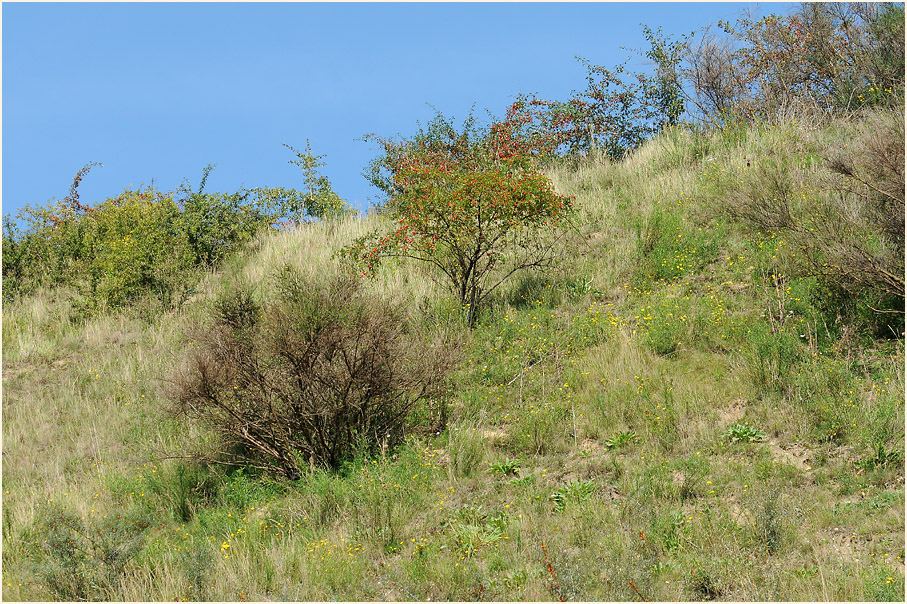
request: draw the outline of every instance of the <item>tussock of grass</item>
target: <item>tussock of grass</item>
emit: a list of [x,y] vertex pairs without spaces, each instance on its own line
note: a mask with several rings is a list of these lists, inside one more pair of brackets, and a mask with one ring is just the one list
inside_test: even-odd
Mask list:
[[[678,129],[664,133],[619,165],[598,159],[549,170],[558,193],[576,196],[577,217],[557,271],[513,280],[468,331],[462,308],[418,265],[386,266],[364,286],[372,293],[407,305],[407,313],[455,336],[463,355],[447,399],[421,411],[426,426],[398,448],[350,462],[334,473],[313,469],[294,482],[278,481],[254,472],[201,466],[177,457],[211,436],[199,427],[178,424],[163,413],[167,383],[191,344],[182,335],[204,317],[219,292],[243,282],[269,297],[277,270],[288,264],[317,281],[344,271],[335,252],[380,224],[381,217],[309,225],[261,237],[218,272],[207,274],[183,311],[147,316],[135,310],[83,319],[66,291],[45,291],[3,309],[3,598],[56,599],[80,595],[47,579],[66,568],[92,586],[91,598],[171,600],[490,599],[903,600],[904,512],[904,340],[845,305],[816,277],[801,273],[783,234],[761,232],[731,218],[721,205],[748,186],[751,172],[772,161],[808,180],[823,169],[817,152],[853,129],[840,121],[818,130],[789,123],[700,134]],[[153,518],[135,555],[119,567],[87,557],[74,568],[51,542],[45,518],[61,509],[87,526],[100,526],[125,510]]]

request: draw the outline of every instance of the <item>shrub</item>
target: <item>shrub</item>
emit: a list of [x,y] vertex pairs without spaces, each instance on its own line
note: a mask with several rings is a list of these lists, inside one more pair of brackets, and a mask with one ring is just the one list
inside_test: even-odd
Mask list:
[[84,217],[76,227],[80,233],[80,252],[74,260],[81,278],[77,282],[82,293],[86,295],[91,306],[120,307],[149,291],[167,306],[178,301],[188,293],[187,272],[194,264],[191,249],[175,229],[180,212],[172,197],[154,190],[133,192],[128,191],[99,205],[91,214]]
[[765,432],[745,424],[734,423],[720,436],[727,438],[729,442],[734,443],[740,442],[745,443],[765,441]]
[[[85,298],[85,306],[91,309],[121,306],[148,291],[168,305],[187,289],[186,271],[193,265],[192,250],[179,232],[180,210],[170,195],[149,189],[125,192],[94,207],[74,205],[67,201],[36,208],[27,207],[18,215],[28,223],[25,231],[20,231],[10,218],[6,220],[4,236],[4,282],[7,298],[28,293],[41,286],[74,285]],[[8,249],[12,257],[5,257]]]
[[[855,136],[846,144],[826,151],[829,170],[835,175],[828,180],[835,195],[830,201],[846,204],[834,219],[839,225],[836,237],[821,247],[821,254],[812,245],[812,254],[808,255],[815,269],[851,294],[873,289],[884,295],[893,295],[903,303],[904,295],[905,194],[904,113],[900,110],[873,113],[856,128]],[[819,261],[822,255],[830,260],[831,270],[820,270]],[[863,241],[845,239],[848,230]],[[832,206],[830,212],[840,209]]]
[[554,504],[555,510],[561,512],[565,510],[568,504],[573,503],[581,504],[590,498],[597,488],[597,484],[591,480],[585,480],[577,479],[561,487],[552,494],[550,498]]
[[267,228],[274,220],[274,215],[267,209],[262,208],[264,194],[259,191],[256,199],[250,203],[250,193],[241,191],[231,194],[209,194],[201,191],[193,192],[184,190],[184,195],[180,201],[181,212],[176,221],[176,227],[179,237],[184,240],[191,251],[193,264],[197,266],[214,267],[225,258],[236,251],[262,229]]
[[[82,167],[74,177],[69,195],[62,200],[43,207],[27,205],[17,213],[15,220],[9,213],[3,216],[3,280],[4,300],[10,300],[18,293],[28,293],[42,285],[55,285],[65,282],[71,273],[71,265],[74,259],[79,257],[81,245],[81,233],[79,227],[79,219],[94,210],[79,201],[78,187],[84,177],[98,163],[92,162]],[[17,224],[17,220],[25,223],[24,230]]]
[[296,155],[296,160],[290,160],[291,164],[298,166],[303,172],[305,186],[296,204],[291,210],[300,218],[306,216],[324,219],[336,218],[350,212],[347,205],[333,189],[328,178],[320,174],[317,169],[326,165],[321,159],[326,156],[312,154],[310,143],[307,138],[305,151],[298,150],[288,145],[284,145]]
[[622,153],[664,126],[676,124],[683,113],[713,126],[728,126],[738,122],[806,115],[832,115],[872,106],[893,107],[904,100],[904,7],[898,3],[804,3],[786,16],[771,14],[759,19],[744,17],[732,22],[719,21],[717,30],[708,28],[695,35],[669,41],[657,30],[642,26],[650,48],[640,53],[655,64],[654,73],[627,73],[623,65],[611,70],[590,66],[587,91],[571,100],[573,111],[563,112],[563,104],[526,98],[518,100],[526,117],[534,112],[546,118],[534,120],[533,140],[544,140],[557,133],[573,153],[601,134],[605,149]]
[[822,151],[826,158],[826,167],[817,173],[811,168],[791,166],[786,162],[765,161],[754,168],[742,187],[730,198],[727,208],[729,213],[762,231],[782,236],[789,244],[791,261],[801,276],[817,276],[827,284],[846,293],[849,298],[861,300],[879,312],[903,312],[904,290],[904,118],[901,112],[877,111],[849,130],[848,140],[831,142]]
[[604,447],[609,450],[619,449],[625,446],[640,440],[639,435],[634,431],[618,431],[604,441]]
[[457,132],[440,116],[413,140],[401,143],[385,142],[386,155],[375,167],[384,166],[391,173],[385,180],[376,176],[374,181],[391,195],[384,209],[397,223],[396,228],[386,233],[374,232],[359,239],[343,251],[365,274],[374,274],[383,259],[408,259],[420,261],[434,268],[468,311],[468,323],[474,325],[481,305],[496,288],[518,271],[550,267],[555,259],[553,247],[555,230],[572,212],[571,200],[555,193],[549,179],[528,167],[527,158],[495,155],[486,146],[486,142],[468,121],[462,132]]
[[647,101],[652,106],[651,119],[655,121],[655,128],[659,131],[666,127],[678,125],[685,110],[685,99],[682,87],[682,75],[680,64],[688,51],[690,36],[683,35],[677,40],[671,40],[665,37],[660,27],[653,31],[650,27],[642,25],[643,33],[649,45],[649,49],[643,52],[644,56],[655,64],[655,75],[647,79]]
[[262,468],[291,479],[298,477],[305,464],[334,468],[358,453],[374,454],[397,443],[404,434],[409,413],[415,404],[441,392],[451,356],[442,343],[426,341],[428,336],[403,320],[401,310],[365,294],[356,280],[340,277],[327,284],[307,280],[288,268],[279,274],[276,299],[260,305],[241,289],[222,298],[216,306],[212,323],[195,334],[196,349],[182,374],[174,380],[173,413],[204,424],[221,437],[227,457],[209,454],[213,461]]
[[614,159],[621,159],[652,135],[665,127],[677,124],[684,110],[678,64],[686,49],[686,38],[676,41],[666,40],[659,30],[643,27],[650,49],[641,54],[656,64],[655,75],[628,71],[626,62],[610,68],[579,59],[586,69],[586,89],[575,94],[567,101],[548,100],[521,94],[508,108],[504,119],[491,127],[490,140],[493,148],[544,160],[559,154],[574,155],[601,152]]
[[110,600],[119,598],[118,588],[127,564],[143,549],[145,533],[150,525],[150,518],[133,514],[110,514],[97,519],[91,516],[85,519],[58,508],[52,508],[41,516],[36,527],[36,538],[32,560],[36,575],[40,577],[55,598],[65,601]]
[[742,75],[742,83],[751,102],[752,113],[765,117],[773,116],[799,106],[829,111],[846,110],[874,104],[888,104],[903,95],[904,75],[904,44],[903,5],[863,3],[805,3],[789,17],[771,15],[759,20],[740,19],[735,26],[725,23],[722,27],[741,44],[733,57]]
[[712,30],[707,28],[697,40],[689,45],[682,74],[688,89],[687,96],[693,111],[689,112],[698,118],[712,125],[726,125],[734,122],[734,118],[749,111],[750,104],[742,83],[744,78],[743,69],[735,59],[734,47],[729,39],[715,34]]
[[153,189],[128,190],[93,207],[82,206],[80,211],[62,203],[22,210],[18,216],[28,224],[23,231],[9,217],[5,218],[3,275],[5,296],[26,295],[41,286],[73,285],[80,291],[89,310],[121,307],[148,293],[167,306],[178,306],[191,291],[194,268],[213,266],[270,221],[263,213],[246,206],[244,195],[217,195],[193,194],[179,203],[172,194]]
[[24,229],[8,214],[3,221],[3,287],[5,300],[27,294],[42,286],[72,285],[79,289],[89,312],[124,306],[149,294],[167,307],[179,306],[190,294],[199,269],[214,267],[261,231],[284,220],[328,219],[347,214],[346,204],[332,190],[329,180],[316,171],[322,164],[307,145],[304,152],[292,148],[298,159],[291,161],[304,171],[305,191],[286,188],[257,188],[231,193],[204,193],[204,187],[213,165],[206,168],[197,191],[184,182],[177,194],[150,189],[128,190],[95,206],[80,202],[77,186],[95,164],[88,164],[76,174],[68,196],[61,201],[20,210],[15,219],[24,223]]

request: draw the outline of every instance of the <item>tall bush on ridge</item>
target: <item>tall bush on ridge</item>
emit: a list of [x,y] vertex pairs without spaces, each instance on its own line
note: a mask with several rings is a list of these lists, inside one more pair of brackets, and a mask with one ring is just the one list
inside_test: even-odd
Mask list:
[[81,217],[92,212],[93,208],[80,203],[78,189],[81,182],[94,166],[102,165],[91,161],[77,172],[70,187],[70,194],[62,200],[46,206],[33,207],[27,204],[15,217],[25,222],[25,229],[21,228],[10,214],[3,215],[3,274],[4,298],[9,301],[15,293],[30,291],[40,285],[57,285],[63,283],[71,272],[69,266],[73,258],[80,256],[81,236],[78,224]]
[[300,189],[280,187],[259,187],[248,190],[253,206],[259,208],[275,222],[282,222],[293,225],[313,219],[326,220],[336,219],[355,212],[333,190],[329,179],[317,170],[327,164],[321,161],[324,155],[314,155],[307,138],[305,151],[301,151],[284,143],[286,148],[293,152],[296,158],[288,162],[302,169],[304,186]]
[[692,118],[713,126],[720,126],[750,111],[751,104],[746,90],[743,85],[744,77],[742,68],[736,60],[734,47],[730,39],[718,35],[710,28],[706,28],[689,46],[683,69],[683,79],[686,84],[687,112]]
[[77,277],[75,283],[95,306],[120,307],[149,291],[166,306],[178,301],[188,293],[189,286],[184,275],[194,264],[192,250],[177,230],[180,210],[172,198],[158,191],[150,189],[143,191],[128,191],[97,206],[93,212],[80,220],[81,249],[70,268]]
[[469,119],[460,132],[439,116],[412,140],[400,142],[384,140],[385,155],[376,162],[372,180],[390,195],[383,210],[396,222],[396,228],[386,232],[374,231],[343,250],[364,275],[374,274],[383,260],[394,258],[416,260],[432,267],[467,309],[468,323],[474,325],[480,307],[497,287],[518,271],[548,267],[554,260],[553,246],[557,228],[571,215],[572,201],[554,192],[549,180],[533,168],[531,160],[476,129]]
[[95,164],[88,164],[76,174],[68,196],[61,201],[37,207],[27,206],[16,214],[25,227],[21,227],[8,215],[3,218],[3,282],[6,301],[42,286],[71,285],[81,292],[86,309],[93,312],[103,308],[119,308],[148,293],[168,307],[180,304],[191,291],[198,269],[213,267],[253,237],[260,230],[283,221],[301,222],[307,219],[332,219],[348,213],[347,205],[334,193],[327,178],[318,174],[322,156],[314,156],[308,143],[304,152],[291,148],[297,158],[290,161],[303,169],[304,189],[258,187],[233,193],[208,193],[203,190],[213,166],[207,167],[196,191],[185,182],[175,194],[149,188],[126,192],[93,206],[79,200],[78,184]]
[[287,268],[278,275],[278,291],[273,300],[258,304],[248,290],[237,290],[218,299],[212,323],[193,334],[196,345],[185,369],[175,378],[172,396],[174,415],[205,425],[219,436],[222,448],[200,453],[209,461],[264,469],[294,480],[310,464],[334,469],[358,453],[374,454],[399,442],[408,426],[410,412],[418,402],[442,395],[451,358],[448,347],[405,321],[400,309],[366,294],[355,278],[338,278],[328,283],[310,280]]
[[[106,308],[119,308],[148,293],[166,306],[178,305],[191,290],[193,269],[213,265],[271,221],[265,214],[245,205],[243,195],[194,195],[182,204],[172,194],[149,188],[124,192],[95,206],[84,206],[79,212],[63,202],[36,208],[27,207],[18,214],[26,220],[27,228],[21,232],[8,218],[5,225],[3,273],[5,298],[27,294],[41,286],[70,285],[80,292],[86,310],[93,312]],[[14,257],[6,256],[11,249]]]
[[680,123],[685,110],[685,97],[683,91],[681,64],[687,53],[692,34],[688,36],[682,35],[678,40],[671,40],[664,35],[659,27],[655,30],[643,25],[643,34],[649,44],[649,49],[642,52],[654,65],[656,73],[648,78],[648,95],[650,104],[654,107],[653,117],[656,129],[675,126]]
[[743,17],[733,22],[719,21],[717,30],[708,27],[698,34],[673,39],[643,24],[643,34],[649,47],[634,52],[651,62],[650,69],[630,70],[625,62],[610,69],[581,59],[587,70],[586,88],[565,101],[542,99],[534,95],[519,95],[493,133],[500,141],[542,159],[554,156],[587,153],[596,148],[618,159],[666,126],[680,125],[682,116],[718,127],[736,120],[776,119],[809,112],[830,115],[870,106],[898,106],[904,94],[904,6],[897,3],[805,3],[787,16],[771,15],[758,19]]
[[773,118],[804,110],[831,114],[875,105],[896,106],[904,96],[904,7],[896,3],[804,3],[788,16],[769,15],[760,19],[742,18],[733,23],[719,21],[719,27],[728,36],[724,38],[706,35],[700,43],[692,47],[688,58],[685,78],[690,84],[690,100],[704,118],[719,123],[729,118]]
[[326,165],[322,160],[326,155],[314,155],[311,150],[310,142],[307,138],[305,151],[300,151],[288,145],[283,145],[295,154],[296,160],[290,160],[291,164],[297,165],[303,172],[304,185],[299,205],[294,209],[299,215],[326,219],[338,217],[350,211],[347,205],[333,190],[329,179],[318,172],[318,168]]
[[678,123],[683,111],[683,101],[680,95],[677,65],[685,41],[667,41],[660,33],[644,27],[651,49],[644,54],[656,63],[656,73],[652,75],[628,71],[626,62],[610,69],[579,58],[587,70],[585,91],[574,93],[568,101],[545,100],[532,95],[521,95],[508,107],[504,119],[492,126],[489,138],[494,145],[543,160],[560,154],[573,155],[600,151],[615,159],[620,159],[662,128]]
[[178,201],[181,212],[177,220],[178,233],[185,238],[193,256],[193,263],[198,266],[213,267],[247,241],[253,237],[255,233],[274,222],[274,212],[256,200],[250,198],[250,192],[240,191],[230,194],[204,192],[204,185],[212,166],[206,169],[199,189],[193,192],[185,183],[181,189],[182,196]]

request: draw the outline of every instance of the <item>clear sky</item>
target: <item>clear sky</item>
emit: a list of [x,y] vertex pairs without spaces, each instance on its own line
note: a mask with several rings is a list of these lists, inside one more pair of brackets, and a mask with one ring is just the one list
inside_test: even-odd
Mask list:
[[[358,141],[366,133],[410,135],[435,114],[428,103],[460,121],[474,104],[480,117],[486,108],[499,117],[518,92],[535,92],[544,98],[563,99],[585,87],[584,72],[575,55],[610,67],[632,55],[620,47],[643,48],[641,22],[670,34],[687,33],[757,6],[751,3],[364,3],[244,3],[138,4],[2,3],[2,212],[66,195],[75,172],[88,161],[102,162],[82,181],[81,200],[94,204],[131,186],[150,185],[172,191],[186,178],[196,185],[207,163],[217,163],[206,190],[232,192],[242,186],[302,187],[301,175],[284,143],[303,149],[308,137],[314,153],[327,155],[324,171],[342,198],[361,210],[379,195],[361,175],[369,161],[379,153],[375,144]],[[762,4],[757,13],[787,12],[789,4]]]

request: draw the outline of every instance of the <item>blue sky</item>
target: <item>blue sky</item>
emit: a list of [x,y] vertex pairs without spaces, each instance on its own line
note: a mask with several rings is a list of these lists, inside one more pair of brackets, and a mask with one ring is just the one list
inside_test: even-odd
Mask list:
[[[208,181],[208,191],[234,191],[242,186],[302,186],[301,175],[284,143],[303,149],[308,137],[314,153],[327,155],[324,171],[343,198],[361,210],[379,197],[362,176],[366,164],[379,153],[376,145],[357,140],[367,133],[408,135],[435,114],[427,103],[460,120],[474,104],[480,117],[486,108],[500,117],[517,92],[535,92],[546,98],[564,99],[585,86],[583,68],[573,57],[580,56],[610,67],[631,55],[620,47],[643,48],[641,22],[670,34],[687,33],[757,5],[740,3],[644,3],[260,4],[135,4],[3,3],[2,8],[2,212],[66,195],[74,173],[88,161],[101,161],[80,186],[81,201],[95,203],[141,184],[172,190],[186,178],[196,185],[207,163],[218,164]],[[786,12],[788,4],[759,4],[758,13]]]

